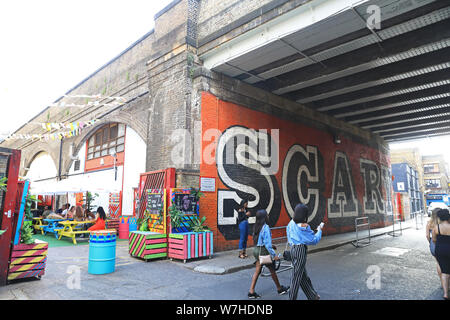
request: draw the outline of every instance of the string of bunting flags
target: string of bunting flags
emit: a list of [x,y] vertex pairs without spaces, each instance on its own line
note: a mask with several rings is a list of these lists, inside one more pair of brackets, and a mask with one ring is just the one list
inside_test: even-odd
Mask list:
[[60,123],[53,122],[40,123],[41,127],[49,132],[53,129],[59,130],[64,129],[69,129],[69,131],[64,131],[51,133],[19,134],[13,134],[6,137],[6,140],[13,139],[36,140],[43,140],[47,141],[52,140],[60,140],[64,138],[68,138],[76,136],[81,134],[82,130],[95,124],[99,119],[92,119],[94,120],[74,122]]

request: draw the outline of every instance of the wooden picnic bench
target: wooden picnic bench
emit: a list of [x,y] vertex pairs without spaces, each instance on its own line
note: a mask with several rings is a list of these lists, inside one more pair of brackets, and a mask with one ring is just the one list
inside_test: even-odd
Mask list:
[[43,218],[38,217],[34,217],[33,220],[33,226],[36,231],[40,231],[42,235],[44,232],[43,227],[45,226],[42,222]]
[[71,238],[73,242],[73,244],[77,245],[76,239],[76,235],[83,234],[89,234],[90,232],[91,231],[77,229],[77,227],[80,227],[85,224],[92,224],[96,222],[94,221],[62,221],[60,224],[64,227],[59,230],[58,229],[59,240],[64,236]]

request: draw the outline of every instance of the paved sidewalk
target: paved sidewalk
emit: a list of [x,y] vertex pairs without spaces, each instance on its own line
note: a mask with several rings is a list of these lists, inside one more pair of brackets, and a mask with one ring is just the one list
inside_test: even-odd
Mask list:
[[[248,253],[249,257],[246,259],[238,259],[239,250],[234,250],[219,252],[214,254],[212,259],[202,259],[190,261],[184,264],[179,262],[184,267],[198,272],[210,274],[224,274],[254,267],[254,259],[252,255],[253,248],[248,248]],[[339,234],[326,236],[324,235],[321,240],[317,245],[308,247],[308,252],[313,253],[336,248],[353,242],[356,238],[356,233],[353,232]],[[371,237],[375,237],[384,235],[393,231],[393,226],[370,230]],[[416,228],[416,221],[412,219],[401,223],[402,229]],[[286,246],[286,242],[276,242],[277,252],[282,254]],[[367,237],[368,232],[363,228],[359,237]],[[424,216],[422,227],[419,220],[418,227],[422,229],[426,222]],[[396,234],[399,229],[399,224],[395,224]]]

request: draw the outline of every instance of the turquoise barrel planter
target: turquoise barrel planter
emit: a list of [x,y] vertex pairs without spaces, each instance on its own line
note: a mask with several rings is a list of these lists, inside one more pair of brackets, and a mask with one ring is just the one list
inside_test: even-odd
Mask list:
[[92,231],[90,235],[89,254],[88,273],[93,274],[106,274],[111,273],[115,271],[116,249],[116,235],[115,230],[101,230],[97,231]]

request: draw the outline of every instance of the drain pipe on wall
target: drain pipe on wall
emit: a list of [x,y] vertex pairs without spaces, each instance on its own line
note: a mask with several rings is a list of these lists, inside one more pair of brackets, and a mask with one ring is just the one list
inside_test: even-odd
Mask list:
[[59,154],[59,158],[58,173],[58,179],[60,182],[61,178],[62,161],[62,151],[64,138],[62,138],[60,142]]

